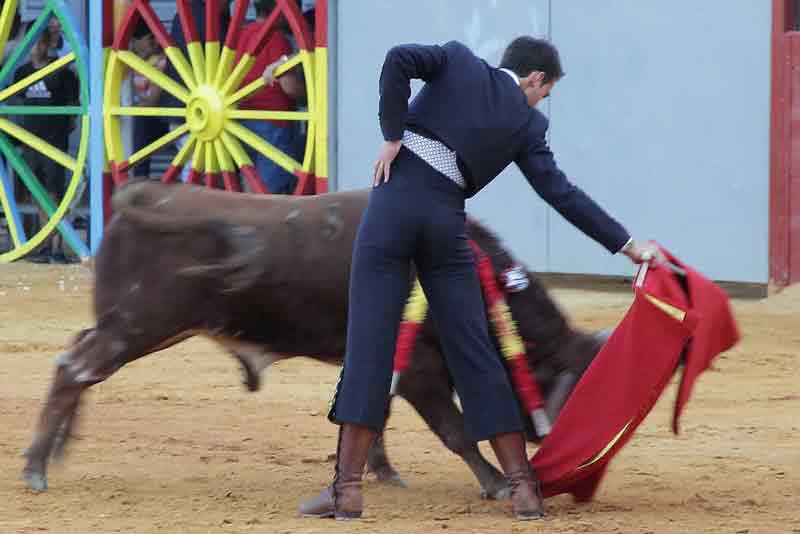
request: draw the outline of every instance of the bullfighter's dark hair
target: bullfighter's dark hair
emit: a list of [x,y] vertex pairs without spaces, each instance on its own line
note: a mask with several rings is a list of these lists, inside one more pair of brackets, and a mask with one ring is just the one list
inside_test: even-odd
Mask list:
[[562,78],[564,74],[559,54],[554,45],[549,41],[528,36],[521,36],[514,39],[507,47],[504,53],[499,68],[506,68],[512,71],[520,77],[525,77],[536,71],[543,72],[545,76],[544,83]]

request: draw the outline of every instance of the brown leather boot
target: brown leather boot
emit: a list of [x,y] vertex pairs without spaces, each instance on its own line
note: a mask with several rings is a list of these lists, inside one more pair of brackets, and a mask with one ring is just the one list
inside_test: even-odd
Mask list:
[[359,425],[345,423],[340,426],[337,450],[337,461],[333,482],[314,499],[301,503],[298,514],[302,517],[330,518],[334,517],[338,520],[360,519],[363,507],[362,490],[362,477],[369,449],[377,434],[369,428]]
[[490,442],[505,474],[511,490],[511,499],[513,512],[518,520],[523,521],[544,518],[544,509],[539,484],[536,480],[527,458],[524,439],[521,433],[508,433],[497,435],[491,438]]

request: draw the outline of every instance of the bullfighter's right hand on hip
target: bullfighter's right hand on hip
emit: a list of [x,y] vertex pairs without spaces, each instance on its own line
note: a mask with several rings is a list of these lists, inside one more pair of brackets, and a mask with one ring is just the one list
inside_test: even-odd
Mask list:
[[401,139],[394,141],[385,141],[383,144],[374,167],[373,187],[376,187],[382,183],[388,182],[390,178],[390,173],[391,165],[399,152],[402,145]]

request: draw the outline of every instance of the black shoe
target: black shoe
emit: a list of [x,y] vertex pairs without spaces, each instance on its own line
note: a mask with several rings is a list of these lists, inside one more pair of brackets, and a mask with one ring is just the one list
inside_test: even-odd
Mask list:
[[54,264],[65,264],[69,262],[63,252],[57,252],[49,256],[49,263]]
[[33,263],[41,264],[45,264],[50,263],[51,256],[49,251],[41,251],[34,253],[30,254],[24,257],[24,260]]

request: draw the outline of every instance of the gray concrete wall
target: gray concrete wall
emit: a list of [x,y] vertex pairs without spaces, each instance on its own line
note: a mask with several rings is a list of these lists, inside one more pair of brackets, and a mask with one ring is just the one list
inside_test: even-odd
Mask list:
[[[541,110],[551,116],[551,144],[559,163],[569,176],[641,238],[655,238],[692,265],[715,279],[754,282],[767,281],[770,18],[769,4],[747,0],[677,0],[669,3],[635,0],[556,2],[552,0],[332,0],[335,59],[333,82],[336,86],[335,116],[335,164],[331,170],[340,190],[368,186],[370,170],[381,141],[377,118],[377,79],[386,49],[397,43],[461,40],[495,64],[508,40],[520,34],[551,37],[561,52],[567,75]],[[633,272],[627,260],[611,256],[565,221],[536,197],[513,164],[468,206],[469,212],[492,226],[524,261],[538,271],[623,275]]]

